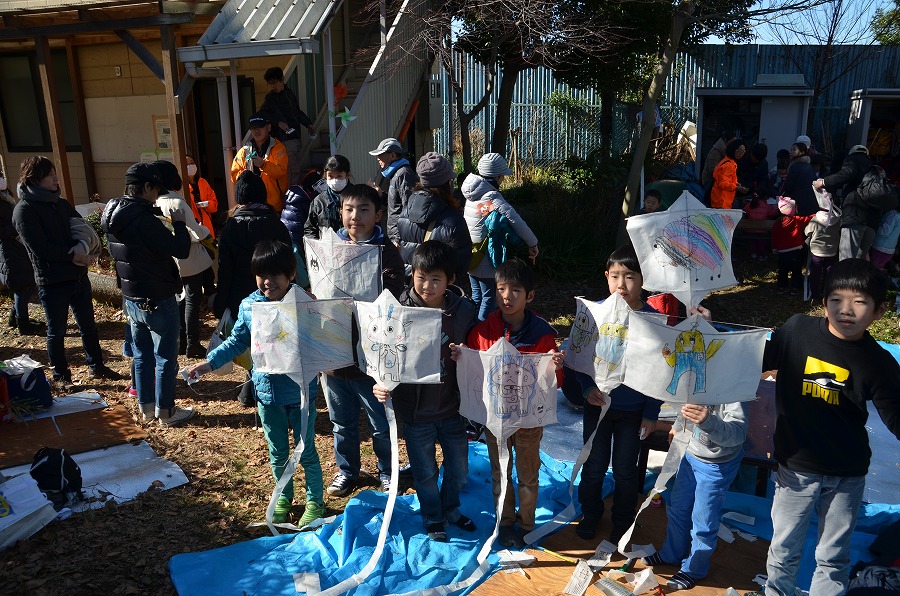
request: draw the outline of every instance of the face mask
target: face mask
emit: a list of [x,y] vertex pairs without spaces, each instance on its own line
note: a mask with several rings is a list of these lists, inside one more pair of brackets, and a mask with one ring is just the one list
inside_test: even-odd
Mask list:
[[197,166],[194,164],[190,164],[188,165],[187,166],[187,171],[188,175],[192,177],[196,175],[197,171]]
[[2,177],[0,177],[0,191],[4,191],[8,188],[6,179]]
[[340,192],[346,187],[347,183],[347,179],[327,179],[326,182],[329,187],[335,192]]

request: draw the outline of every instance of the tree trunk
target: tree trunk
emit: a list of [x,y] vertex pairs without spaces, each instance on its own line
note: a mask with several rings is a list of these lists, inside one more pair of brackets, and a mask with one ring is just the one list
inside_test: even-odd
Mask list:
[[461,143],[463,166],[464,172],[468,174],[472,172],[472,147],[469,126],[473,115],[466,114],[464,107],[464,100],[462,88],[456,90],[456,105],[459,123],[459,130]]
[[603,90],[601,93],[601,118],[600,122],[601,140],[601,152],[604,160],[608,159],[612,154],[612,141],[615,92],[611,90]]
[[521,69],[515,66],[504,64],[502,71],[497,104],[495,112],[495,124],[491,139],[491,151],[506,156],[507,152],[507,143],[509,134],[511,118],[511,106],[516,83]]
[[655,121],[655,105],[663,89],[679,47],[682,34],[691,21],[695,7],[694,0],[682,0],[674,13],[671,30],[659,64],[656,69],[647,92],[644,97],[640,136],[634,152],[621,214],[617,240],[618,245],[624,244],[628,238],[624,219],[634,213],[639,202],[638,194],[641,172],[652,137]]

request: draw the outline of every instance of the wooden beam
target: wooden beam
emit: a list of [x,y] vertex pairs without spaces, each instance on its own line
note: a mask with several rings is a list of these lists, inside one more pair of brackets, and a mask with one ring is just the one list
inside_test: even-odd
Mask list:
[[157,78],[164,82],[164,74],[162,65],[150,51],[128,31],[120,29],[115,31],[116,34],[129,48],[148,68]]
[[92,196],[98,191],[89,128],[87,118],[81,77],[77,52],[70,39],[66,39],[66,50],[68,62],[69,76],[70,76],[81,145],[81,150],[88,196]]
[[172,149],[174,161],[183,181],[187,181],[185,157],[187,153],[183,122],[183,117],[178,105],[177,89],[179,78],[179,65],[177,56],[174,29],[171,25],[162,25],[160,29],[162,52],[162,62],[166,92],[167,111],[171,129]]
[[82,23],[51,25],[43,27],[13,28],[0,28],[0,39],[10,39],[26,37],[72,35],[83,33],[110,31],[121,29],[132,29],[153,26],[173,25],[194,21],[194,15],[183,13],[172,15],[161,15],[111,20],[105,20]]
[[57,95],[55,78],[53,74],[50,45],[46,37],[40,37],[35,40],[39,73],[44,96],[45,111],[47,116],[52,148],[57,160],[57,171],[60,181],[61,194],[74,206],[74,199],[72,192],[71,180],[59,108],[56,99]]

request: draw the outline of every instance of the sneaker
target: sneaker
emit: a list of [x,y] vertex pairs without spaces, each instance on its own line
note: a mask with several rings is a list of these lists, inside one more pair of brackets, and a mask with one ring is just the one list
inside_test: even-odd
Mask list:
[[180,425],[190,419],[195,415],[195,411],[191,408],[183,408],[176,406],[172,408],[162,409],[156,408],[155,411],[156,418],[158,418],[161,425],[168,427],[172,427]]
[[447,543],[448,537],[443,521],[436,523],[430,524],[426,527],[426,531],[429,538],[437,542]]
[[272,520],[273,523],[285,523],[289,521],[289,517],[292,504],[288,498],[284,496],[280,496],[277,501],[273,515]]
[[596,534],[596,529],[599,524],[599,520],[595,518],[585,516],[579,521],[575,531],[579,537],[586,540],[590,540],[594,538]]
[[324,518],[327,512],[326,507],[322,504],[310,501],[306,503],[304,513],[297,522],[298,527],[304,527],[317,519]]
[[52,378],[54,384],[58,386],[61,390],[66,391],[73,391],[76,387],[73,382],[72,377],[70,371],[59,375],[54,374]]
[[412,467],[411,469],[411,464],[407,463],[399,468],[398,473],[400,478],[413,478]]
[[191,358],[206,359],[207,352],[205,348],[200,343],[192,344],[189,343],[186,351],[186,355]]
[[135,399],[138,395],[136,388],[134,386],[130,386],[128,390],[128,395],[131,397],[135,397]]
[[358,483],[356,478],[352,478],[342,473],[338,473],[327,488],[326,491],[329,496],[341,497],[345,496],[354,490]]
[[143,422],[149,422],[155,420],[156,414],[155,403],[151,402],[146,404],[142,403],[138,405],[140,409]]
[[111,369],[104,364],[101,364],[91,368],[90,367],[87,375],[89,379],[97,379],[97,378],[114,381],[124,380],[126,378],[119,373]]
[[673,591],[693,589],[696,584],[695,580],[680,570],[670,578],[667,583],[667,587]]
[[384,493],[388,493],[390,490],[390,481],[391,479],[389,475],[379,475],[379,479],[381,484],[381,491]]

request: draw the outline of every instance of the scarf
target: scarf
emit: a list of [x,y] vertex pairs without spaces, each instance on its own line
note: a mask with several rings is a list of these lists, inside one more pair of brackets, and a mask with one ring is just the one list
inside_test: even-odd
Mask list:
[[39,187],[22,184],[20,183],[17,188],[19,198],[23,200],[29,200],[52,203],[60,199],[60,189],[52,191]]
[[390,164],[381,172],[382,176],[386,179],[390,179],[397,170],[405,165],[409,165],[409,161],[405,158],[401,158],[396,160]]

